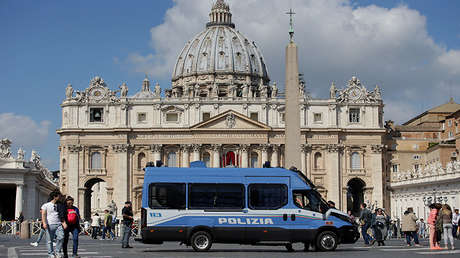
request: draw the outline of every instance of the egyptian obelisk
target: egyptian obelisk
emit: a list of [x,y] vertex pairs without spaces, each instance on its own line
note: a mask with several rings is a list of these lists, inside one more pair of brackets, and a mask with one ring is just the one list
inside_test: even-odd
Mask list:
[[296,43],[294,43],[293,14],[295,14],[291,9],[289,13],[290,17],[290,29],[289,33],[290,37],[290,41],[286,48],[286,69],[285,92],[286,92],[285,115],[285,167],[289,168],[293,166],[301,170],[301,155],[300,151],[301,141],[300,127],[299,88],[298,52]]

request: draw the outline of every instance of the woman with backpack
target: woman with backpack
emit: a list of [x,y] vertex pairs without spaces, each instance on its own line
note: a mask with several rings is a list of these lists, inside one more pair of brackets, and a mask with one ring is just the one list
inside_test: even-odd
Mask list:
[[80,231],[80,215],[78,207],[73,206],[74,200],[72,197],[68,196],[65,201],[66,205],[66,222],[68,226],[65,230],[64,234],[63,253],[65,258],[68,257],[67,251],[67,247],[70,233],[72,234],[73,244],[73,253],[72,257],[78,257],[78,239]]

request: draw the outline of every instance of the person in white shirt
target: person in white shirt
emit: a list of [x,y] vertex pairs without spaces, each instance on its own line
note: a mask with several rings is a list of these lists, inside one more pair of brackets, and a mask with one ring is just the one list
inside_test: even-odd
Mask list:
[[[64,231],[67,227],[65,220],[65,215],[63,211],[62,204],[58,202],[62,196],[59,190],[56,190],[50,193],[50,197],[51,201],[43,204],[41,208],[42,212],[41,213],[42,217],[43,227],[46,231],[47,246],[48,252],[48,257],[61,257],[59,253],[62,247],[64,236]],[[56,251],[53,250],[53,240],[56,236]]]
[[455,209],[454,212],[452,219],[453,229],[452,233],[454,238],[460,238],[458,235],[458,226],[460,219],[459,209]]
[[92,221],[91,225],[92,229],[92,237],[93,239],[97,239],[97,236],[99,232],[100,224],[100,217],[98,213],[95,213],[92,217]]

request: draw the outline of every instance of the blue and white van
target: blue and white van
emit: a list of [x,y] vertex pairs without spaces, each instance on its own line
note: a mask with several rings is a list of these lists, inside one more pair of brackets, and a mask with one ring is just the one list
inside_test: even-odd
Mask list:
[[166,241],[177,241],[193,247],[195,251],[208,251],[214,243],[231,243],[257,245],[283,245],[291,252],[293,243],[304,243],[306,248],[311,245],[322,251],[334,251],[338,244],[355,243],[359,237],[357,227],[346,213],[333,209],[329,209],[327,204],[310,181],[301,172],[277,168],[186,168],[146,167],[145,172],[142,200],[141,225],[141,234],[143,243],[160,244]]

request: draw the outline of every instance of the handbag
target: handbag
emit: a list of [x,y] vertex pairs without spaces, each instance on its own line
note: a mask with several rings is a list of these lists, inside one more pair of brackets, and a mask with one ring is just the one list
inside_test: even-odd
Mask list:
[[438,215],[435,223],[435,230],[442,233],[443,231],[443,224],[442,215],[439,216]]

